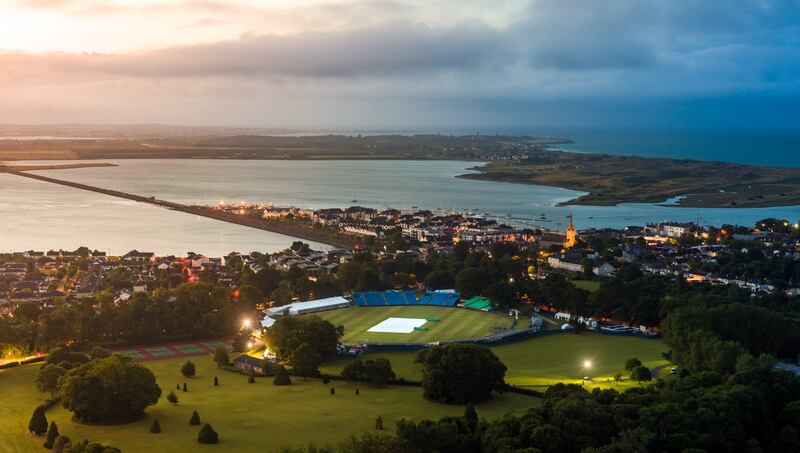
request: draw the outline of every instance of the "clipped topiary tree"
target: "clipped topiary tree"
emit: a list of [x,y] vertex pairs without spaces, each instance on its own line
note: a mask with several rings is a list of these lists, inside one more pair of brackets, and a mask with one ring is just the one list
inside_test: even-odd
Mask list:
[[360,392],[358,387],[357,386],[355,390],[355,394],[356,396],[360,395]]
[[189,360],[181,366],[181,374],[185,377],[194,377],[196,373],[196,368],[194,364],[194,363]]
[[291,385],[292,381],[288,373],[284,367],[280,366],[273,380],[273,385]]
[[202,422],[197,411],[195,410],[192,415],[189,421],[190,426],[191,425],[198,425]]
[[331,395],[335,395],[335,388],[333,387],[330,388],[330,393]]
[[201,429],[198,434],[198,442],[205,444],[214,444],[218,443],[218,433],[214,430],[210,424],[206,423]]
[[44,406],[38,406],[34,411],[29,422],[29,432],[30,432],[38,436],[40,436],[46,433],[48,429],[48,422],[44,410]]
[[181,389],[185,392],[189,391],[188,390],[187,385],[186,383],[183,383],[183,388]]
[[44,443],[44,448],[48,449],[52,449],[55,441],[59,434],[58,428],[55,421],[51,421],[48,429],[46,439]]
[[218,377],[215,376],[213,380],[213,384],[214,386],[218,386],[219,384]]
[[170,391],[170,392],[167,396],[168,403],[169,402],[173,404],[177,404],[179,399],[178,400],[178,396],[173,392],[175,391]]
[[476,428],[479,420],[478,415],[473,404],[469,403],[465,410],[464,417],[465,421],[473,432]]
[[254,376],[249,374],[247,383],[255,383],[256,381]]
[[379,430],[383,430],[384,428],[384,426],[382,416],[379,415],[376,419],[375,422],[375,428]]
[[53,446],[53,453],[64,453],[66,446],[71,444],[69,437],[63,435],[59,435],[56,439]]
[[152,422],[149,431],[151,433],[157,434],[155,433],[161,433],[161,429],[159,420],[155,417]]

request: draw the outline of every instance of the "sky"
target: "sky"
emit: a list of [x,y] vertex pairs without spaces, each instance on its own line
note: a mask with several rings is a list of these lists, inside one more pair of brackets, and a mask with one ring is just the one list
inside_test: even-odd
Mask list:
[[0,123],[140,123],[357,130],[541,130],[575,127],[713,128],[796,129],[800,127],[800,1],[796,0],[394,0],[172,0],[0,0]]

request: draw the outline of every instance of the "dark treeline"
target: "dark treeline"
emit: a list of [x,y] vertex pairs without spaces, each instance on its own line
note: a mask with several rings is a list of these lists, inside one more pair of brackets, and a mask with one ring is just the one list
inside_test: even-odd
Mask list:
[[[324,298],[354,291],[374,291],[396,288],[401,289],[419,287],[434,289],[449,289],[454,288],[467,297],[483,293],[501,307],[518,306],[517,296],[523,289],[520,283],[525,275],[528,254],[536,255],[537,250],[521,250],[512,244],[496,243],[487,251],[476,250],[469,243],[459,243],[454,247],[453,254],[435,253],[422,260],[408,253],[399,252],[389,257],[378,258],[370,250],[355,254],[352,261],[340,265],[335,275],[320,273],[310,280],[304,272],[294,267],[284,272],[267,266],[255,273],[234,259],[228,264],[233,274],[240,278],[242,295],[250,300],[265,297],[279,304],[285,304],[294,299]],[[401,236],[394,234],[381,244],[387,248],[395,250],[405,245]]]
[[229,335],[235,333],[243,317],[252,315],[252,306],[236,300],[230,289],[203,283],[181,285],[172,290],[156,290],[152,294],[138,293],[125,303],[115,305],[109,295],[59,304],[55,309],[44,314],[32,303],[22,304],[13,318],[0,318],[0,343],[28,351],[39,349],[46,350],[65,344],[81,345],[152,342],[163,340]]
[[785,372],[773,370],[770,365],[756,360],[741,365],[736,374],[726,379],[716,372],[696,372],[657,385],[619,393],[613,389],[588,391],[577,385],[556,384],[546,391],[541,404],[520,416],[509,416],[493,421],[479,420],[469,406],[463,417],[446,417],[436,421],[398,421],[396,435],[363,434],[334,447],[298,449],[285,451],[326,452],[435,452],[444,453],[535,452],[552,453],[569,452],[606,453],[659,451],[664,452],[787,452],[800,450],[800,379]]

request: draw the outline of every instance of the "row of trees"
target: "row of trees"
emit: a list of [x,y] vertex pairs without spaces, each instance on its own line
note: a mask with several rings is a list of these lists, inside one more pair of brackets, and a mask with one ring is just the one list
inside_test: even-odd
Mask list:
[[109,295],[101,295],[96,299],[77,300],[71,303],[63,303],[50,313],[41,313],[36,306],[16,311],[14,318],[0,318],[0,346],[28,352],[38,349],[49,349],[69,343],[82,344],[113,343],[136,343],[149,341],[229,335],[235,332],[242,318],[249,318],[253,316],[252,306],[238,302],[228,288],[206,284],[184,284],[172,290],[157,290],[151,295],[138,293],[129,301],[116,307]]

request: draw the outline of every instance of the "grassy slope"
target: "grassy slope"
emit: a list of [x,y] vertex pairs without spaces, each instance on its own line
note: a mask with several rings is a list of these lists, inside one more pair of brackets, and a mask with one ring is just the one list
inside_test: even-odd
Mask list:
[[[123,426],[86,426],[71,422],[69,413],[58,405],[47,411],[48,420],[56,420],[61,432],[74,439],[87,438],[114,445],[126,452],[235,451],[267,451],[286,444],[328,443],[343,439],[352,433],[374,429],[374,419],[380,414],[388,431],[392,429],[400,418],[435,418],[463,413],[463,407],[442,405],[425,401],[417,387],[392,387],[385,389],[360,388],[360,396],[355,396],[354,387],[342,382],[333,383],[338,393],[334,396],[329,395],[329,387],[316,380],[305,382],[295,378],[295,385],[284,387],[273,386],[270,379],[259,379],[256,384],[247,384],[245,376],[218,370],[207,357],[196,357],[197,376],[191,380],[180,377],[179,368],[184,359],[163,360],[145,363],[154,372],[164,393],[159,403],[148,410],[146,419]],[[0,371],[0,392],[4,397],[0,403],[0,452],[45,452],[41,445],[44,440],[27,434],[27,423],[33,408],[43,400],[33,384],[38,365]],[[481,416],[496,418],[508,412],[519,413],[538,403],[538,399],[506,393],[477,408]],[[199,427],[187,425],[194,409],[220,433],[221,443],[216,446],[202,446],[195,441]],[[177,392],[181,402],[176,406],[169,405],[165,398],[167,392],[183,381],[188,382],[189,393]],[[149,434],[148,429],[153,417],[158,417],[162,428],[162,434]],[[213,387],[212,381],[215,375],[220,377],[221,386]]]
[[[661,340],[657,340],[587,333],[576,335],[569,333],[561,333],[536,337],[491,348],[509,368],[505,379],[510,383],[520,385],[548,385],[558,382],[581,383],[581,378],[588,375],[596,385],[605,386],[607,379],[611,379],[616,372],[624,372],[624,360],[637,356],[646,366],[653,367],[667,363],[660,354],[667,349]],[[390,360],[398,376],[408,379],[419,379],[421,374],[413,362],[417,351],[369,353],[362,358],[384,357]],[[327,365],[324,370],[336,373],[349,359],[340,359]],[[582,367],[584,360],[592,360],[592,367],[587,373]]]
[[[496,332],[494,326],[500,326],[504,329],[511,327],[514,320],[503,314],[479,312],[465,309],[444,307],[426,307],[394,306],[392,307],[357,307],[323,312],[315,314],[337,325],[344,325],[346,331],[342,342],[427,342],[445,339],[467,339],[485,336]],[[417,331],[407,334],[377,333],[367,333],[368,329],[390,317],[419,318],[437,317],[441,322],[430,322],[425,325],[430,331]]]

